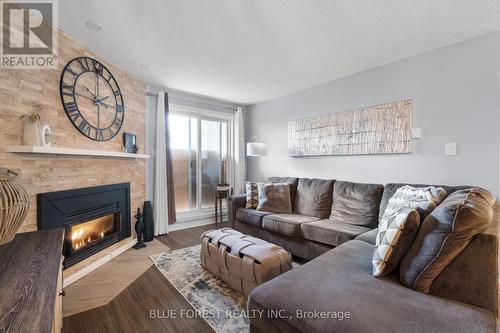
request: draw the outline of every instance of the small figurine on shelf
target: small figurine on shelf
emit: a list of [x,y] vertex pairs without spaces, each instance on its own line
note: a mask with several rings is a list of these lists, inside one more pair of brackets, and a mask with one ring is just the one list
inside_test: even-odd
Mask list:
[[145,245],[143,241],[144,225],[143,220],[143,216],[141,213],[140,208],[137,208],[137,214],[135,215],[136,219],[135,229],[137,236],[137,243],[132,247],[137,250],[146,247],[146,243]]
[[136,154],[138,149],[137,150],[137,146],[136,135],[129,133],[124,133],[123,136],[123,144],[125,152],[126,153],[132,153]]

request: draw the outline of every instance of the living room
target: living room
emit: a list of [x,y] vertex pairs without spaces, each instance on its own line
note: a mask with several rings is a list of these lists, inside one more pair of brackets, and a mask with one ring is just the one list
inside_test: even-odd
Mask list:
[[223,0],[219,1],[61,0],[3,1],[0,64],[0,250],[0,332],[494,332],[498,330],[500,151],[500,2],[492,0],[432,1]]

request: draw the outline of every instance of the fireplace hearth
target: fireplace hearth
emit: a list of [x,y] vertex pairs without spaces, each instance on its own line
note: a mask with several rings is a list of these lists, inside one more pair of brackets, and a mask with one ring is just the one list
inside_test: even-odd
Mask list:
[[131,236],[130,219],[130,183],[122,183],[102,186],[38,194],[38,226],[39,230],[62,227],[66,230],[63,250],[64,259],[63,266],[67,268],[117,242]]

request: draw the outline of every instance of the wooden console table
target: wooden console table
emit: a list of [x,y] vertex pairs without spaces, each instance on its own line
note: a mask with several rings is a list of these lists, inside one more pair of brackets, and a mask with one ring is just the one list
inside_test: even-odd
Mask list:
[[64,230],[62,228],[18,234],[12,242],[0,246],[0,333],[15,332],[39,332],[44,333],[55,332],[60,333],[62,326],[62,298],[63,294],[62,285],[62,251]]

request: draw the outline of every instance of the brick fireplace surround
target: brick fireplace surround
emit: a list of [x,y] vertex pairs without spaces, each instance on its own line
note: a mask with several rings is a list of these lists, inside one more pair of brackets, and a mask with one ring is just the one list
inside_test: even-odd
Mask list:
[[[136,133],[139,147],[146,142],[146,113],[145,84],[124,72],[100,57],[88,51],[81,44],[59,31],[59,68],[55,70],[0,70],[0,155],[0,166],[11,169],[20,174],[18,180],[30,195],[30,212],[20,232],[33,231],[37,229],[36,202],[36,194],[41,193],[110,184],[130,182],[131,190],[131,213],[144,202],[146,194],[146,160],[127,158],[13,153],[6,152],[7,146],[22,144],[23,121],[19,119],[21,115],[27,115],[33,112],[35,104],[41,104],[41,124],[48,124],[52,130],[51,140],[52,146],[122,152],[122,132]],[[63,109],[59,94],[59,80],[64,65],[72,59],[81,56],[89,56],[101,61],[114,75],[123,93],[125,105],[125,115],[122,130],[114,139],[106,142],[96,142],[85,137],[78,132],[69,121]],[[131,242],[132,238],[128,238],[65,270],[65,277]],[[135,222],[132,217],[132,228]]]

